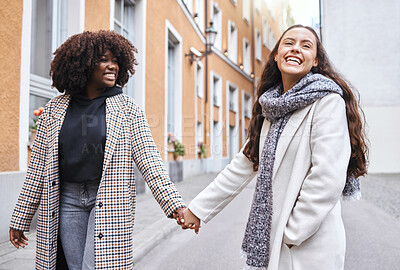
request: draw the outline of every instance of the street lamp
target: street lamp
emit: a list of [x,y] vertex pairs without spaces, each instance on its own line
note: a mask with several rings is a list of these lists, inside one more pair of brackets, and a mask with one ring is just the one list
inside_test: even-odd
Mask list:
[[196,49],[193,47],[190,48],[190,52],[184,55],[190,57],[190,63],[192,64],[194,60],[199,61],[205,56],[211,53],[212,51],[212,47],[215,41],[216,37],[218,33],[213,26],[213,22],[210,22],[210,26],[205,30],[206,37],[205,35],[206,43],[206,50],[201,52]]

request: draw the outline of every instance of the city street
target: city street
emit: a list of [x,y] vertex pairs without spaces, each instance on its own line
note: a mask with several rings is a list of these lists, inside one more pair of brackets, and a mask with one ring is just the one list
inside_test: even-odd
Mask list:
[[[207,224],[203,224],[198,236],[192,231],[177,230],[164,240],[136,264],[135,269],[142,270],[217,269],[242,269],[245,260],[240,256],[240,247],[252,197],[254,185],[255,180],[217,216]],[[400,182],[393,182],[393,177],[389,179],[374,177],[370,177],[364,180],[364,197],[370,200],[343,202],[342,207],[343,216],[346,229],[347,239],[346,270],[392,270],[399,269],[400,261],[400,223],[399,219],[373,204],[370,199],[384,197],[384,201],[393,203],[393,199],[398,202],[398,198]],[[399,205],[385,205],[388,210],[395,209]],[[386,182],[391,182],[390,187],[384,188]]]
[[[213,270],[242,269],[245,260],[240,256],[240,247],[250,208],[255,181],[247,186],[223,211],[207,224],[203,223],[200,232],[197,236],[193,231],[181,230],[174,220],[168,220],[150,193],[138,195],[136,218],[134,233],[134,258],[136,270],[199,270],[208,269]],[[343,201],[342,208],[347,237],[346,270],[399,270],[400,260],[400,175],[371,175],[361,180],[363,196],[362,201]],[[7,241],[0,244],[0,270],[19,270],[34,269],[35,239],[37,234],[33,231],[27,234],[30,244],[24,249],[17,250]],[[214,179],[216,173],[209,173],[190,178],[175,184],[187,203]]]

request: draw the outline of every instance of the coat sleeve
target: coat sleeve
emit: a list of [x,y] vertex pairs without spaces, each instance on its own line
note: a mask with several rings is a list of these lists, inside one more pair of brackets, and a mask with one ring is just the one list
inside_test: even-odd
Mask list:
[[167,216],[171,218],[174,211],[182,207],[186,207],[181,196],[170,179],[152,136],[149,126],[143,111],[139,108],[135,121],[136,121],[134,130],[133,141],[133,158],[138,168],[156,200],[159,204]]
[[234,158],[209,185],[192,200],[188,207],[195,215],[206,223],[219,213],[227,205],[249,184],[256,174],[253,170],[253,164],[243,153],[243,147],[238,154]]
[[299,245],[313,235],[318,229],[328,214],[338,202],[345,184],[347,169],[351,152],[345,105],[344,101],[338,94],[330,94],[317,102],[312,122],[310,141],[311,151],[311,167],[307,176],[304,181],[293,209],[289,217],[284,234],[284,243],[294,245]]
[[47,146],[46,142],[47,136],[47,112],[48,106],[39,118],[37,122],[37,132],[32,149],[26,177],[16,205],[13,212],[11,220],[10,228],[25,231],[29,231],[32,219],[39,205],[42,194],[45,170],[45,159],[47,152]]

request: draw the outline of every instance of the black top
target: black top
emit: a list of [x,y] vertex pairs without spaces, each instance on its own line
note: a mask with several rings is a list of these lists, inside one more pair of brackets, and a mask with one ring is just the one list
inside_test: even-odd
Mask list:
[[73,182],[78,183],[89,181],[100,181],[102,173],[106,135],[106,112],[105,103],[107,97],[113,96],[122,93],[122,88],[115,86],[106,90],[94,99],[91,99],[86,96],[80,95],[75,95],[71,98],[59,136],[59,157],[60,177],[61,181]]

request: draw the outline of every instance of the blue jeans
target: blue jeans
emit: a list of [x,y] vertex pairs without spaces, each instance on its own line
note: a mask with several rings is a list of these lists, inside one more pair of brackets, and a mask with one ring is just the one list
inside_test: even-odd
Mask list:
[[60,198],[60,223],[59,234],[65,256],[69,270],[90,270],[94,269],[94,227],[95,205],[99,183],[90,181],[83,183],[73,183],[64,181],[61,183]]

